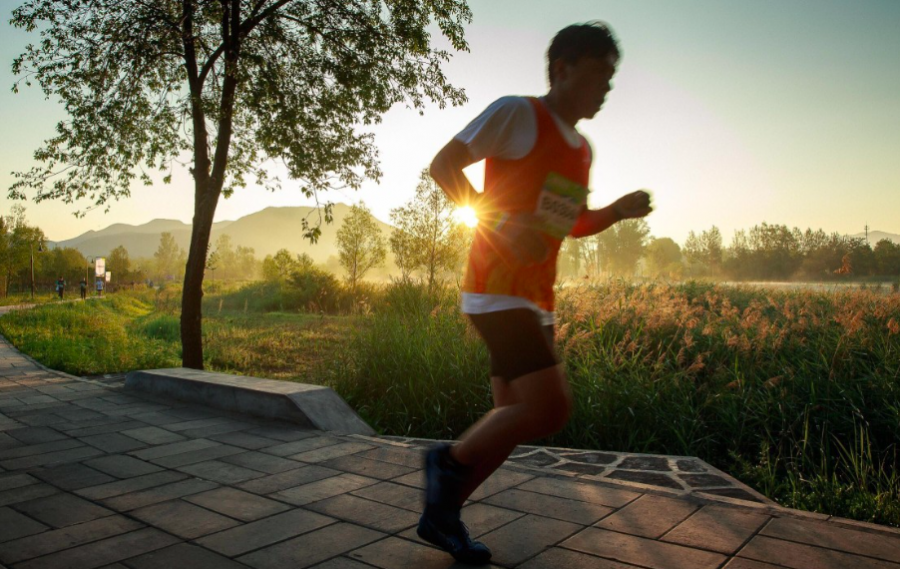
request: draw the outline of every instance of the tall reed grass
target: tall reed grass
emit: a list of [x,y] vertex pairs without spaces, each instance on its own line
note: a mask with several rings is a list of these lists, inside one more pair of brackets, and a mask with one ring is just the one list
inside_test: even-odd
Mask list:
[[[861,291],[822,293],[719,286],[699,283],[633,285],[612,281],[606,284],[569,286],[559,289],[557,344],[575,394],[576,408],[566,430],[541,443],[557,446],[698,456],[733,474],[785,505],[900,526],[900,476],[896,449],[900,431],[900,296]],[[332,369],[332,384],[381,432],[436,438],[455,437],[490,408],[487,354],[456,308],[456,294],[444,292],[430,298],[424,291],[399,290],[358,329],[344,358]]]

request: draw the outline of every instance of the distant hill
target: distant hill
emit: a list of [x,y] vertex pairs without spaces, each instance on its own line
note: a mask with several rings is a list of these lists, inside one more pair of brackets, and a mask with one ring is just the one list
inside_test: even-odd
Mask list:
[[[295,254],[306,253],[317,263],[326,263],[330,256],[337,256],[336,233],[351,208],[347,204],[335,204],[333,208],[334,222],[321,225],[322,233],[317,243],[313,244],[303,238],[302,221],[305,217],[312,226],[318,223],[318,212],[313,207],[271,207],[233,221],[218,222],[213,225],[210,243],[212,248],[220,235],[225,234],[230,236],[233,244],[253,248],[257,257],[261,259],[283,248]],[[191,233],[191,226],[180,221],[158,219],[139,226],[118,223],[98,231],[89,231],[75,238],[58,242],[57,246],[75,248],[86,256],[104,256],[117,246],[124,246],[132,258],[153,256],[159,245],[161,233],[171,232],[179,246],[188,249]],[[376,220],[385,237],[389,237],[392,226]]]
[[[900,235],[879,231],[868,231],[868,241],[873,248],[880,240],[887,239],[900,246]],[[865,238],[867,233],[862,232],[849,236],[852,237]]]

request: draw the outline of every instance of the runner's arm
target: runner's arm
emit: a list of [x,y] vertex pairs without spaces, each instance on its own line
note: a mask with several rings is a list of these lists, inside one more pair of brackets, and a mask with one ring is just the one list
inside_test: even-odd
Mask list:
[[462,170],[476,161],[471,156],[467,146],[459,140],[453,139],[440,150],[431,163],[429,172],[434,181],[440,186],[450,200],[459,206],[471,206],[477,210],[477,206],[480,194],[474,188]]
[[640,190],[621,197],[609,206],[598,210],[587,210],[580,215],[570,235],[577,238],[590,236],[602,232],[617,222],[625,219],[642,218],[653,211],[649,193]]

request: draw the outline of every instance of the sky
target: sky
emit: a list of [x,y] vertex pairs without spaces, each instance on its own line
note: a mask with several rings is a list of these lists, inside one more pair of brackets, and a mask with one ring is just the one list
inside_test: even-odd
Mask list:
[[[618,37],[623,56],[605,107],[595,118],[577,125],[593,147],[590,207],[602,207],[634,189],[649,189],[656,209],[647,219],[652,235],[683,242],[689,233],[719,227],[728,245],[734,232],[764,222],[850,234],[871,230],[900,232],[900,0],[554,0],[552,10],[544,0],[471,0],[474,19],[465,32],[471,52],[456,54],[444,68],[453,85],[464,88],[469,100],[465,106],[441,110],[430,104],[422,115],[399,104],[385,115],[383,123],[373,128],[383,173],[380,185],[368,180],[360,191],[329,192],[323,199],[347,203],[364,201],[378,218],[388,222],[390,211],[412,199],[419,175],[439,149],[492,101],[504,95],[543,95],[547,90],[545,53],[553,34],[567,25],[597,19],[607,21]],[[9,14],[21,0],[0,0],[0,211],[6,213],[14,203],[6,196],[15,172],[33,166],[33,153],[53,132],[64,111],[34,86],[12,95],[11,60],[38,37],[9,26]],[[52,241],[64,240],[117,223],[139,225],[157,218],[191,221],[193,213],[192,178],[185,169],[174,173],[172,185],[134,186],[131,197],[77,218],[72,213],[91,204],[26,203],[28,221],[41,227]],[[249,187],[219,202],[215,221],[236,219],[271,206],[311,205],[294,184],[288,183],[277,193]],[[482,187],[483,164],[476,164],[466,171],[476,188]]]

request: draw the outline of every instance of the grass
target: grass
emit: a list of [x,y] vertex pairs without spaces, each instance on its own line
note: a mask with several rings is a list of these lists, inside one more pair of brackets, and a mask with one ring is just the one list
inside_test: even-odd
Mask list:
[[[699,284],[634,286],[612,283],[561,289],[557,340],[577,402],[567,429],[541,443],[555,446],[697,456],[735,475],[783,505],[900,526],[900,480],[896,443],[900,438],[900,296],[864,291],[820,293]],[[439,438],[454,438],[490,408],[486,353],[456,309],[455,294],[426,303],[404,302],[375,311],[357,332],[341,363],[333,368],[332,384],[380,432]]]
[[[557,341],[577,402],[571,422],[561,433],[540,443],[566,447],[698,456],[786,506],[900,527],[900,474],[897,454],[900,426],[900,295],[864,290],[817,292],[693,283],[633,285],[613,282],[560,288]],[[486,349],[458,311],[457,290],[426,291],[415,286],[393,285],[374,294],[368,308],[348,317],[252,311],[253,296],[225,289],[204,298],[205,361],[209,370],[331,385],[380,433],[430,438],[454,438],[491,407]],[[0,318],[0,331],[20,349],[52,367],[80,375],[179,365],[178,287],[112,296],[100,302],[49,305]]]

